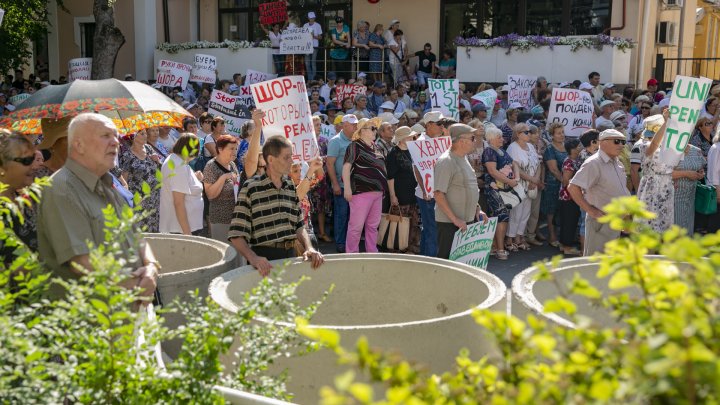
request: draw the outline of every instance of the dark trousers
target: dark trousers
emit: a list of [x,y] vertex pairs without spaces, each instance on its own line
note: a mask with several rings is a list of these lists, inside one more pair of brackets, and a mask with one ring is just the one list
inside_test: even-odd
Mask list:
[[452,223],[436,222],[437,230],[438,252],[437,257],[445,259],[449,259],[449,257],[455,233],[460,229]]
[[558,209],[555,214],[559,217],[560,227],[559,241],[564,246],[570,246],[575,243],[580,215],[580,207],[573,201],[567,201],[559,200]]
[[257,255],[261,257],[265,257],[269,261],[296,257],[294,249],[286,249],[269,247],[259,246],[253,246],[252,249]]

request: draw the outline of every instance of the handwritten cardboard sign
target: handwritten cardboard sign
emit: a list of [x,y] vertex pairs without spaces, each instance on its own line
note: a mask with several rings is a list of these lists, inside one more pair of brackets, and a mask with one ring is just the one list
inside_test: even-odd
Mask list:
[[548,123],[559,122],[563,124],[566,136],[573,137],[578,137],[587,130],[592,128],[592,116],[594,112],[592,97],[589,93],[575,89],[553,88],[549,114],[548,115]]
[[191,65],[168,60],[160,60],[158,63],[156,82],[157,83],[163,86],[174,87],[178,87],[185,89],[188,83],[192,69]]
[[489,109],[494,106],[498,96],[496,91],[492,89],[489,89],[476,94],[471,98],[481,102]]
[[323,124],[322,126],[321,124],[321,137],[325,137],[328,140],[332,139],[337,133],[334,125],[327,125]]
[[27,93],[23,93],[10,97],[8,100],[9,103],[16,107],[17,107],[23,102],[29,98],[30,98],[31,94]]
[[701,116],[703,107],[712,84],[712,80],[704,77],[696,78],[677,75],[673,87],[673,92],[670,100],[669,111],[670,115],[660,152],[662,161],[672,166],[676,165],[680,162],[697,122]]
[[216,57],[211,55],[195,54],[193,66],[190,75],[190,82],[209,83],[214,84],[216,80],[216,72],[217,66]]
[[81,80],[91,80],[92,62],[92,58],[73,58],[68,63],[68,81]]
[[458,79],[428,79],[428,88],[430,93],[431,109],[437,111],[441,111],[444,117],[452,117],[454,120],[459,121],[459,102],[460,98],[459,81]]
[[283,31],[281,35],[280,49],[279,54],[311,54],[313,51],[313,41],[311,29],[307,27],[299,27],[295,28],[290,28]]
[[270,2],[259,4],[259,19],[261,24],[266,25],[271,25],[277,23],[281,23],[287,20],[287,4],[285,0],[280,1]]
[[493,217],[488,219],[487,223],[478,222],[468,226],[465,232],[458,231],[455,233],[449,256],[449,260],[467,264],[483,269],[487,269],[487,266],[495,232],[497,227],[497,217]]
[[434,190],[434,168],[437,160],[443,152],[450,148],[451,142],[450,136],[432,138],[426,137],[425,138],[407,142],[408,149],[410,152],[413,164],[420,174],[423,181],[421,186],[428,196],[433,196]]
[[516,102],[520,103],[523,107],[528,108],[532,97],[532,91],[536,84],[537,80],[537,76],[508,75],[508,84],[509,88],[508,97],[508,102],[511,103]]
[[317,156],[319,151],[314,129],[304,77],[300,76],[287,76],[250,85],[254,100],[257,107],[265,111],[265,116],[263,120],[263,130],[266,140],[269,136],[278,135],[283,135],[293,143],[293,161],[308,161]]
[[246,71],[245,85],[251,85],[257,83],[274,79],[278,76],[277,75],[268,73],[261,72],[250,69]]
[[348,97],[353,98],[358,94],[367,94],[367,87],[362,85],[350,84],[345,84],[343,85],[336,85],[335,88],[336,94],[334,99],[335,105],[342,105],[343,100]]
[[241,98],[215,89],[212,93],[208,105],[208,112],[214,116],[219,116],[223,117],[226,123],[226,131],[236,136],[240,136],[242,124],[249,119],[251,119],[251,114],[247,106]]

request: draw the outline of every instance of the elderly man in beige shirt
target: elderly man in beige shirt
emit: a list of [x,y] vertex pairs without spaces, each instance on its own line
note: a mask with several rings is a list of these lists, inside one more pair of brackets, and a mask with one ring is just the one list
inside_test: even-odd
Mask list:
[[618,158],[625,148],[626,138],[621,132],[613,129],[608,129],[599,134],[599,152],[588,158],[571,180],[567,190],[573,199],[587,214],[586,218],[584,256],[588,256],[604,250],[605,243],[620,236],[620,232],[611,229],[608,224],[602,224],[597,220],[606,214],[602,209],[615,198],[629,195],[624,167]]

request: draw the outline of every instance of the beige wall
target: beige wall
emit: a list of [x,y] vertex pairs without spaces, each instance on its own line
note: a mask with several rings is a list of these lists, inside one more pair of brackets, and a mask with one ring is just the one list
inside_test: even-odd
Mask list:
[[[169,27],[170,35],[169,42],[178,43],[187,42],[191,40],[191,25],[196,23],[190,21],[190,0],[168,0],[168,5]],[[162,14],[159,15],[160,18],[162,22]],[[158,1],[158,4],[162,4],[162,1]]]
[[370,22],[370,30],[378,23],[382,24],[386,30],[392,19],[400,19],[400,28],[405,33],[405,37],[408,42],[408,52],[413,53],[423,49],[424,43],[429,42],[437,55],[439,51],[440,27],[440,0],[382,0],[375,4],[371,4],[366,0],[353,0],[353,23],[352,28],[356,27],[357,21],[364,20]]
[[200,40],[213,41],[218,41],[218,0],[200,0]]

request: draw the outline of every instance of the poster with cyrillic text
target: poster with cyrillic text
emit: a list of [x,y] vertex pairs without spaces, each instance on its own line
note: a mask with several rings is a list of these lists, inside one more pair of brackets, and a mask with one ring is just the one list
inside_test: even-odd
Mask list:
[[287,4],[285,0],[280,1],[260,3],[258,8],[259,14],[259,20],[262,25],[271,25],[277,23],[283,23],[287,18]]
[[336,85],[335,88],[336,93],[334,101],[338,106],[341,106],[344,99],[348,97],[352,98],[354,100],[355,96],[359,94],[367,94],[367,87],[362,85],[350,84],[345,84],[343,85]]
[[548,116],[548,124],[554,122],[559,122],[563,124],[566,136],[573,137],[578,137],[587,130],[592,128],[592,117],[594,110],[592,96],[587,92],[574,89],[553,88],[552,91],[550,110]]
[[209,83],[214,84],[216,80],[216,74],[217,64],[215,56],[202,54],[194,54],[194,61],[190,77],[190,82]]
[[492,109],[494,106],[498,96],[496,91],[492,89],[489,89],[476,94],[471,99],[476,100],[482,102],[488,109]]
[[455,233],[449,256],[449,260],[467,264],[486,270],[494,236],[497,226],[497,217],[493,217],[488,219],[487,223],[477,222],[468,226],[464,233],[459,230]]
[[283,135],[293,143],[293,161],[309,161],[318,155],[319,150],[314,130],[304,76],[288,76],[250,85],[256,107],[266,112],[263,121],[263,130],[266,141],[270,136]]
[[323,124],[322,126],[321,124],[321,137],[325,137],[328,141],[334,137],[337,133],[337,132],[334,125],[327,125]]
[[536,84],[537,80],[537,76],[508,75],[508,85],[509,89],[508,94],[508,102],[510,103],[517,102],[519,103],[524,107],[528,109],[532,95],[532,91]]
[[157,70],[156,83],[163,86],[174,87],[178,87],[185,89],[189,81],[192,66],[188,64],[167,60],[159,60]]
[[434,194],[434,168],[437,160],[443,152],[445,152],[451,146],[451,140],[449,136],[444,137],[428,138],[407,142],[408,149],[410,152],[413,164],[420,174],[422,181],[421,186],[427,196],[432,198]]
[[215,89],[212,93],[208,105],[208,112],[214,116],[221,116],[225,121],[226,126],[225,130],[230,134],[240,137],[242,124],[251,118],[251,114],[241,97],[232,95]]
[[282,30],[279,54],[287,55],[288,54],[311,54],[313,51],[313,40],[310,28],[306,27],[290,28],[283,31]]
[[684,76],[676,76],[669,107],[669,119],[661,146],[660,155],[661,160],[670,166],[676,166],[680,161],[694,130],[695,125],[701,116],[704,104],[712,84],[712,80],[704,77],[696,78]]
[[460,97],[459,84],[459,79],[428,79],[428,88],[430,95],[431,105],[431,109],[435,111],[441,111],[445,117],[450,117],[459,122],[459,101]]
[[81,80],[91,80],[92,58],[76,58],[72,59],[68,62],[68,81]]
[[278,76],[277,75],[263,72],[256,71],[249,68],[246,73],[245,85],[250,85],[261,82],[274,79]]

